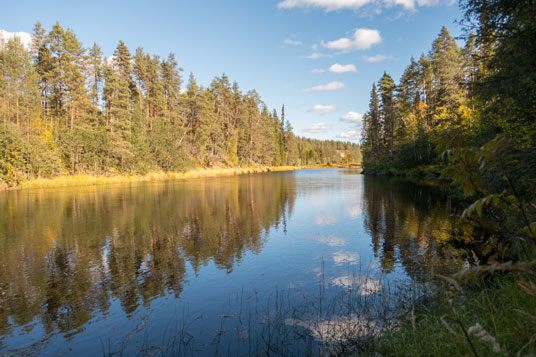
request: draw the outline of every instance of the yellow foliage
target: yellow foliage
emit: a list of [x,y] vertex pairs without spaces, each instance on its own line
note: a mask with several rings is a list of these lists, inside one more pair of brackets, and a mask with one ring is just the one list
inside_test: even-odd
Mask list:
[[472,124],[476,122],[478,118],[477,112],[473,109],[465,105],[461,105],[458,109],[457,113],[459,120],[459,126],[464,130],[470,130],[473,125]]
[[154,181],[164,181],[206,177],[226,176],[275,171],[288,171],[300,169],[302,167],[290,166],[271,167],[261,166],[256,167],[238,168],[199,168],[184,172],[152,172],[145,175],[125,175],[103,176],[79,175],[67,175],[46,179],[34,179],[22,182],[17,186],[8,188],[7,186],[3,189],[31,188],[45,188],[56,187],[79,186],[105,184]]

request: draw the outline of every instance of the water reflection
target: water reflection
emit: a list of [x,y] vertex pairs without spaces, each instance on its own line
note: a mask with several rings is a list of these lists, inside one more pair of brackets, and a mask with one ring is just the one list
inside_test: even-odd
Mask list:
[[186,261],[196,273],[211,261],[220,269],[230,272],[246,251],[260,253],[264,240],[263,233],[271,227],[285,222],[292,209],[295,196],[295,180],[291,177],[264,175],[251,175],[238,178],[226,178],[126,187],[88,188],[13,192],[1,197],[0,204],[0,255],[0,335],[8,334],[13,327],[28,324],[36,319],[43,327],[45,336],[57,330],[68,338],[84,329],[84,324],[98,312],[106,316],[112,299],[117,299],[127,315],[159,296],[171,293],[179,297],[185,286]]
[[452,215],[452,211],[449,200],[443,192],[436,188],[418,184],[395,178],[365,177],[364,182],[364,204],[366,213],[365,224],[372,241],[374,255],[379,259],[382,270],[386,273],[393,271],[396,262],[400,262],[404,266],[406,273],[418,280],[426,280],[436,269],[441,270],[455,266],[454,261],[455,257],[449,246],[441,244],[445,237],[454,234],[456,227],[456,221]]
[[[337,289],[372,298],[382,293],[386,285],[400,280],[426,282],[434,272],[453,265],[448,247],[440,244],[456,228],[446,197],[438,190],[401,180],[358,175],[360,171],[332,169],[192,180],[178,182],[11,192],[0,196],[0,342],[0,351],[27,346],[37,339],[53,336],[45,352],[60,353],[70,348],[87,353],[95,343],[95,329],[111,335],[117,326],[116,340],[130,333],[132,321],[140,321],[149,311],[156,330],[155,343],[161,343],[163,330],[178,308],[189,306],[202,318],[191,334],[197,338],[207,337],[195,347],[208,349],[216,330],[221,328],[221,315],[240,316],[243,306],[257,312],[259,307],[270,306],[270,295],[278,285],[295,289],[297,304],[318,293],[319,280],[326,283],[325,297],[338,294]],[[354,314],[347,320],[325,314],[319,322],[322,331],[326,326],[344,326],[358,318]],[[259,330],[238,328],[238,336],[261,336],[265,316],[255,316]],[[222,313],[221,304],[237,291],[245,294]],[[311,330],[312,317],[297,325]],[[143,328],[138,328],[136,338],[143,339]],[[127,354],[137,352],[134,346]]]

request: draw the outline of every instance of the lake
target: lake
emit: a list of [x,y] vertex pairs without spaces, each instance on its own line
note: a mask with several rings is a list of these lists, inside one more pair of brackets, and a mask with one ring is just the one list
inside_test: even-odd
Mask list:
[[244,355],[274,353],[302,355],[318,352],[322,344],[345,336],[328,336],[336,325],[347,332],[350,324],[363,335],[382,326],[376,316],[396,309],[410,290],[414,296],[427,289],[433,274],[454,269],[459,264],[446,242],[456,225],[448,199],[440,190],[400,179],[362,176],[356,169],[306,169],[304,170],[162,182],[14,191],[0,194],[0,354],[94,355],[135,354],[214,355]]

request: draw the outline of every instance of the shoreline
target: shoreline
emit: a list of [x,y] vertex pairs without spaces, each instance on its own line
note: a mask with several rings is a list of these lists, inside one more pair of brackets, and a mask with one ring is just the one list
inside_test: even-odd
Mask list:
[[229,176],[257,173],[288,171],[293,171],[311,168],[329,168],[360,167],[359,165],[353,164],[333,164],[331,165],[314,165],[292,166],[264,166],[240,168],[222,168],[218,167],[210,168],[196,168],[188,170],[184,172],[151,172],[144,175],[91,175],[87,174],[73,175],[64,175],[47,178],[40,178],[24,181],[15,186],[10,186],[0,181],[0,192],[12,191],[25,189],[70,187],[81,186],[91,186],[95,185],[143,182],[170,181],[188,179],[193,178]]

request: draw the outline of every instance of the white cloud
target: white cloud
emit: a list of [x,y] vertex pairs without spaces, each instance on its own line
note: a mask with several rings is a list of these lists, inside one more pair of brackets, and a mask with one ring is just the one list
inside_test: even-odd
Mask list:
[[288,38],[284,40],[283,43],[289,45],[297,45],[297,46],[302,44],[302,42],[300,41],[289,39]]
[[331,129],[331,126],[323,123],[316,123],[307,128],[302,131],[304,132],[313,134],[320,133],[325,133]]
[[339,89],[345,88],[345,83],[341,82],[334,81],[324,85],[320,85],[309,88],[304,89],[303,92],[327,91],[331,91]]
[[409,11],[414,11],[417,6],[437,6],[445,4],[449,6],[456,2],[453,0],[284,0],[279,2],[277,6],[282,9],[301,8],[319,8],[325,11],[354,10],[354,11],[366,6],[375,8],[375,12],[379,13],[382,7],[389,7],[400,6]]
[[366,56],[362,58],[367,62],[374,63],[393,58],[390,56],[383,55],[381,54],[377,54],[379,55],[371,56]]
[[401,6],[407,10],[415,10],[416,6],[425,6],[429,7],[434,6],[445,4],[450,6],[455,1],[451,0],[384,0],[386,6]]
[[414,10],[415,8],[415,0],[387,0],[387,6],[394,6],[399,5],[403,7],[404,9],[409,10]]
[[346,65],[342,65],[337,63],[330,66],[329,71],[335,73],[355,72],[357,72],[355,65],[351,64]]
[[352,129],[345,132],[341,132],[338,136],[339,139],[343,139],[347,140],[356,141],[361,139],[361,131],[357,129]]
[[346,121],[355,123],[359,123],[362,121],[363,115],[359,113],[351,111],[342,116],[340,119],[342,121]]
[[345,9],[357,9],[374,1],[372,0],[284,0],[278,3],[278,8],[282,8],[286,9],[299,7],[300,8],[315,7],[324,9],[326,11],[333,11]]
[[324,57],[330,58],[333,57],[332,55],[321,53],[314,51],[311,55],[305,56],[303,56],[303,58],[312,59],[316,59]]
[[382,42],[382,39],[378,30],[372,29],[361,28],[355,30],[353,34],[353,38],[341,38],[337,40],[325,42],[320,42],[323,47],[335,50],[339,50],[344,53],[357,50],[361,50],[368,49]]
[[333,112],[338,110],[338,108],[336,106],[332,105],[316,104],[318,105],[314,105],[309,111],[318,111],[322,113],[320,114],[326,115]]
[[28,33],[24,32],[16,32],[12,33],[5,30],[0,29],[0,40],[4,40],[6,42],[10,39],[14,38],[15,36],[19,38],[24,46],[24,47],[28,49],[31,43],[32,39],[32,35]]
[[323,73],[326,71],[323,69],[313,69],[312,68],[311,73]]

